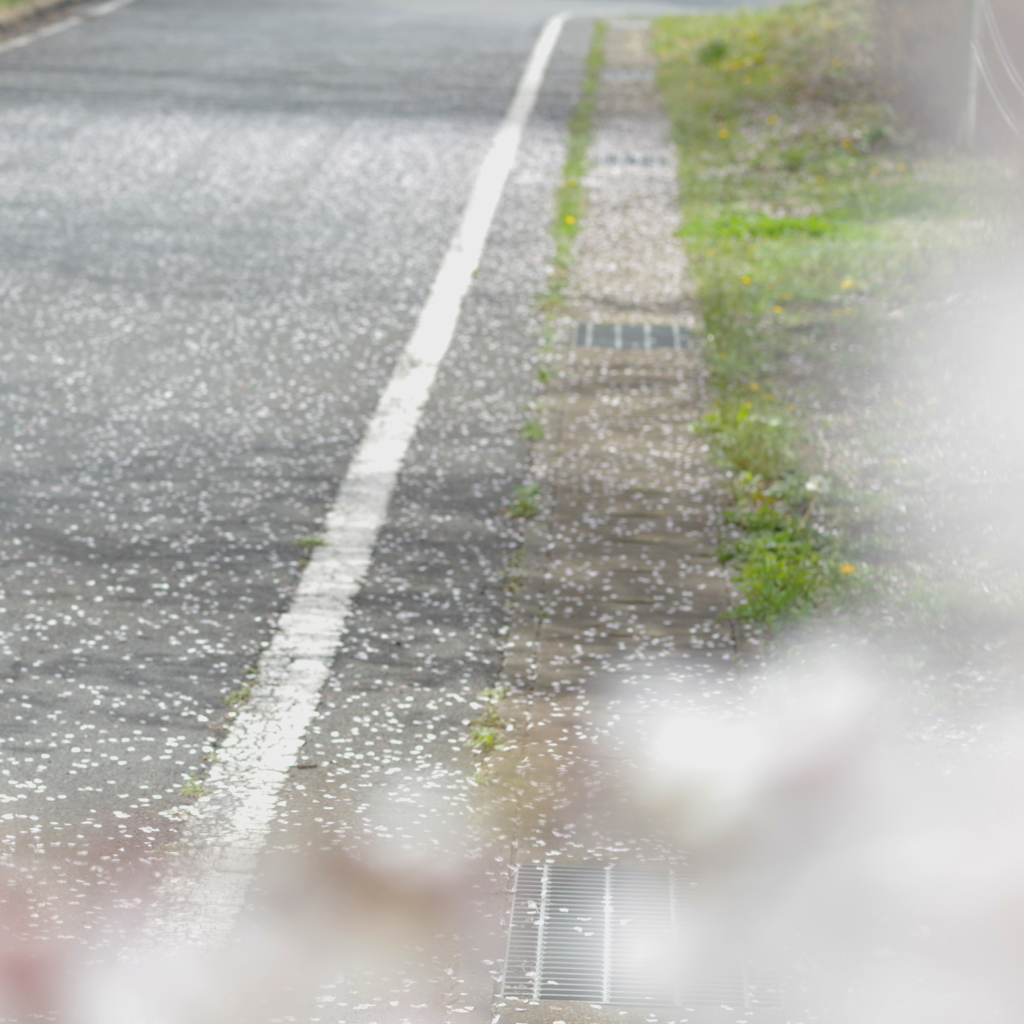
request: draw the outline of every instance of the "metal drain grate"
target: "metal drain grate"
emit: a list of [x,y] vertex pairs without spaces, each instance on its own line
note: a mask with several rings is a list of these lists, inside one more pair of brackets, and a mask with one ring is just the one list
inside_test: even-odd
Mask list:
[[577,325],[576,342],[578,347],[597,348],[649,350],[654,349],[688,349],[690,345],[690,333],[688,328],[678,325],[618,324],[602,324],[580,323]]
[[696,981],[680,979],[678,966],[686,922],[693,905],[694,885],[670,869],[611,866],[543,865],[522,865],[518,867],[502,993],[505,998],[561,1000],[636,1006],[703,1006],[764,1007],[780,1005],[772,979],[739,965]]
[[641,154],[632,153],[628,154],[608,154],[593,158],[592,163],[599,166],[670,166],[670,161],[666,157],[659,155]]
[[650,69],[604,69],[601,74],[602,80],[613,82],[630,82],[653,83],[655,79],[655,71]]

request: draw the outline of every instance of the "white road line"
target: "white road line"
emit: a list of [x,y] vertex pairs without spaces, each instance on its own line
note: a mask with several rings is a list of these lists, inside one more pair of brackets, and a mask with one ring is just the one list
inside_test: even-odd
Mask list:
[[38,40],[52,36],[82,24],[84,20],[103,17],[134,3],[136,0],[110,0],[108,2],[86,8],[81,15],[75,14],[38,29],[19,35],[0,44],[0,54],[8,51],[25,47]]
[[370,560],[401,466],[418,425],[440,363],[448,349],[527,121],[535,104],[549,62],[567,16],[562,14],[548,20],[535,44],[511,104],[486,155],[459,224],[413,331],[348,469],[327,519],[323,546],[315,548],[294,597],[258,667],[258,684],[222,744],[184,831],[181,859],[161,886],[146,930],[150,941],[162,949],[216,949],[226,940],[246,893],[275,813],[276,803],[315,712],[350,609]]

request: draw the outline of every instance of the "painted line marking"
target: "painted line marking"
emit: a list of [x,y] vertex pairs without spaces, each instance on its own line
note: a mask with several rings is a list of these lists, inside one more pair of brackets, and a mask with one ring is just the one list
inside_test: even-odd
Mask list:
[[223,741],[183,832],[185,854],[160,886],[145,934],[158,949],[183,950],[190,947],[212,952],[225,943],[242,905],[272,823],[278,798],[315,712],[353,600],[369,564],[398,476],[454,330],[524,132],[567,15],[550,17],[535,43],[511,103],[485,157],[458,226],[410,338],[381,397],[327,516],[323,546],[314,549],[290,606],[258,665],[258,684]]
[[16,49],[25,47],[38,40],[53,36],[82,24],[85,20],[103,17],[113,13],[135,2],[135,0],[109,0],[109,2],[87,8],[80,14],[72,15],[43,27],[14,37],[0,44],[0,54]]

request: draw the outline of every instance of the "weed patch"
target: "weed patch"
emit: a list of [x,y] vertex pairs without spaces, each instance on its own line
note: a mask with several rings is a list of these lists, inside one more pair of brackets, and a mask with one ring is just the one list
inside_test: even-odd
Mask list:
[[595,24],[590,46],[586,59],[580,98],[568,122],[567,156],[563,167],[561,182],[555,192],[555,213],[551,227],[555,248],[547,290],[541,297],[541,306],[550,313],[560,310],[565,304],[565,292],[568,285],[573,243],[585,212],[585,193],[582,182],[587,169],[587,154],[592,136],[594,112],[604,59],[604,51],[607,23],[600,19]]
[[250,700],[252,690],[252,686],[248,682],[227,693],[224,699],[225,704],[230,711],[236,711]]
[[976,253],[997,241],[1007,199],[1006,176],[991,164],[920,150],[875,86],[872,5],[856,0],[810,0],[768,10],[661,18],[654,24],[659,83],[678,144],[683,224],[680,228],[706,329],[702,349],[712,393],[709,410],[699,426],[728,473],[733,497],[721,557],[732,565],[741,599],[734,615],[768,624],[845,604],[893,573],[872,564],[864,538],[872,531],[864,474],[857,468],[851,425],[864,423],[865,409],[878,407],[897,353],[912,348],[928,301],[947,288]]
[[466,744],[477,754],[486,754],[499,746],[501,736],[506,732],[506,724],[501,714],[501,704],[507,695],[507,688],[500,686],[482,691],[479,696],[483,703],[483,709],[479,717],[470,723]]
[[508,560],[503,576],[503,583],[508,594],[512,596],[523,587],[523,548],[521,546],[516,548]]
[[509,518],[533,518],[540,512],[539,498],[540,486],[534,483],[516,486],[513,499],[506,507],[506,513]]
[[179,795],[185,798],[192,799],[197,799],[202,796],[205,795],[206,791],[194,775],[190,775],[184,784],[179,788]]
[[521,437],[529,441],[534,441],[543,440],[545,433],[543,426],[539,420],[535,418],[531,418],[524,423],[520,430]]

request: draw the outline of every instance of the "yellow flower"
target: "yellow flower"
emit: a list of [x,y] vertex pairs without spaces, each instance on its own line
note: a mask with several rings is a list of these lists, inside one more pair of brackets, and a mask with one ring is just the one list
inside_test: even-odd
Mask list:
[[766,119],[766,123],[771,127],[777,123],[779,119],[776,115],[771,115]]
[[845,575],[853,574],[856,570],[856,567],[851,563],[847,562],[840,565],[840,572]]
[[773,313],[780,314],[784,311],[782,306],[776,304],[773,308]]
[[730,134],[729,130],[725,127],[719,128],[718,134],[719,138],[724,139],[728,138]]
[[896,168],[899,173],[904,173],[907,169],[907,165],[904,163],[899,163]]
[[571,225],[575,223],[576,219],[573,215],[565,215],[564,220],[565,224]]
[[741,283],[745,285],[750,285],[752,282],[752,278],[748,275],[747,275],[740,278]]
[[841,289],[845,291],[850,289],[854,287],[855,281],[851,278],[846,278],[841,284]]
[[832,62],[832,68],[838,68],[842,66],[843,62],[841,58],[835,58]]

